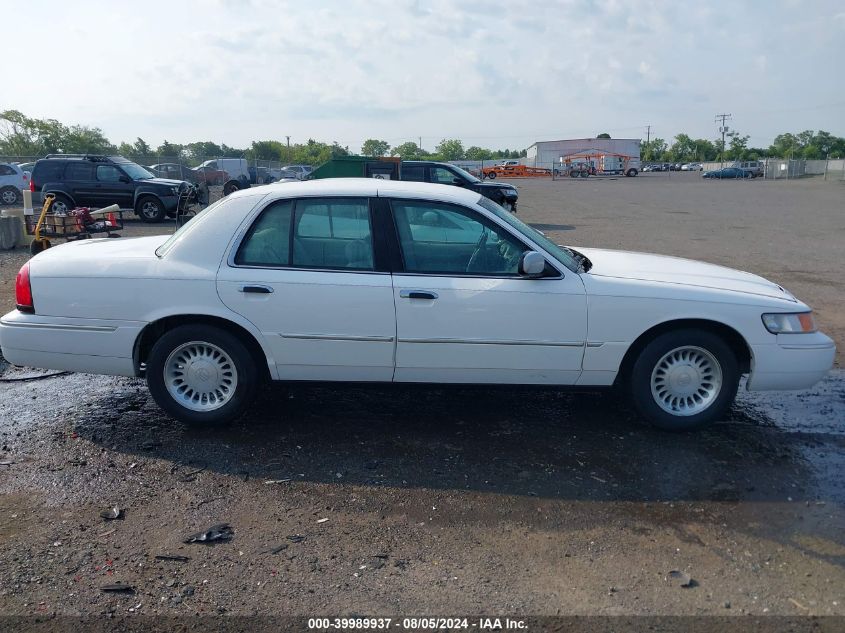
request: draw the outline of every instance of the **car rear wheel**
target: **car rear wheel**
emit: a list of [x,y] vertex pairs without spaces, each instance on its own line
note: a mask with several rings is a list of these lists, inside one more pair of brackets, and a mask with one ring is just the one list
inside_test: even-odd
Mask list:
[[75,208],[75,205],[67,197],[60,194],[56,194],[51,206],[50,209],[53,214],[64,215]]
[[223,329],[206,325],[182,325],[168,332],[155,343],[148,357],[146,373],[149,390],[159,406],[176,419],[188,424],[207,427],[225,424],[234,420],[246,410],[253,399],[260,380],[255,361],[246,346],[236,337]]
[[13,187],[5,187],[0,190],[0,202],[6,205],[12,205],[17,204],[20,197],[19,190]]
[[223,196],[229,195],[234,192],[239,190],[241,188],[240,183],[236,180],[230,180],[225,183],[223,187]]
[[497,176],[495,172],[491,171],[487,173],[487,175],[488,179],[495,180]]
[[720,419],[731,405],[736,394],[740,374],[736,356],[722,338],[708,331],[685,329],[662,334],[647,344],[633,364],[630,377],[631,396],[638,411],[655,426],[668,431],[683,431],[701,428]]
[[151,223],[160,222],[164,220],[166,216],[166,212],[163,203],[155,197],[148,196],[140,199],[137,204],[136,212],[144,222]]

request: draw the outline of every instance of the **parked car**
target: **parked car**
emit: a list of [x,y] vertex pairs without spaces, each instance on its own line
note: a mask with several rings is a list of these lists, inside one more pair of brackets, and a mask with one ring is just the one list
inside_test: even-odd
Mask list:
[[681,171],[703,171],[703,166],[699,163],[692,162],[694,163],[686,163],[681,166]]
[[764,163],[761,161],[737,161],[731,166],[741,169],[747,173],[753,178],[764,176]]
[[226,175],[223,183],[223,194],[227,195],[239,189],[249,188],[251,181],[248,160],[241,158],[220,158],[205,161],[194,169],[200,171]]
[[751,177],[750,173],[736,167],[728,167],[717,170],[713,170],[702,173],[702,178],[715,179],[736,179],[749,178]]
[[187,181],[196,184],[221,185],[228,180],[228,174],[224,171],[212,169],[194,169],[186,165],[175,163],[165,163],[152,165],[146,168],[158,177]]
[[518,191],[514,185],[504,182],[494,182],[484,181],[455,165],[447,163],[428,161],[402,161],[400,178],[404,181],[425,182],[457,186],[480,193],[513,213],[517,211]]
[[194,187],[184,180],[158,178],[144,168],[120,156],[78,155],[56,154],[37,161],[30,182],[31,191],[54,194],[53,210],[62,214],[78,206],[89,207],[104,207],[116,203],[123,209],[130,209],[145,222],[160,222],[168,216],[174,216],[180,204],[185,205],[195,193]]
[[780,286],[750,273],[673,257],[610,250],[561,247],[484,196],[465,188],[370,178],[328,179],[239,191],[212,205],[172,235],[69,243],[39,253],[21,268],[16,281],[16,309],[0,319],[1,354],[12,364],[80,372],[145,377],[153,398],[166,412],[187,423],[208,426],[233,420],[248,409],[264,379],[412,383],[533,384],[586,387],[618,385],[626,390],[640,413],[658,427],[675,431],[697,428],[718,420],[729,408],[743,374],[749,390],[805,389],[825,377],[835,357],[835,342],[817,330],[811,309]]
[[29,162],[25,163],[18,163],[18,165],[22,171],[27,172],[31,174],[34,168],[35,162]]
[[294,173],[298,179],[303,180],[307,178],[313,170],[313,167],[309,165],[299,164],[294,164],[281,167],[282,170],[290,173]]
[[29,173],[22,170],[19,165],[10,163],[0,163],[0,204],[9,205],[9,206],[18,204],[22,199],[22,190],[30,188],[30,178]]

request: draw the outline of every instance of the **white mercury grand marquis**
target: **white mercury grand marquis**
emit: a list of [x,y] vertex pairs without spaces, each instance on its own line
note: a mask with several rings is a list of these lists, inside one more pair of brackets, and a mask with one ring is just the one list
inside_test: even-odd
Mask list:
[[162,408],[183,422],[209,425],[229,421],[245,411],[264,380],[623,386],[642,416],[665,430],[692,429],[720,419],[733,400],[743,373],[749,390],[805,389],[824,377],[836,355],[833,341],[817,330],[811,309],[779,285],[749,273],[678,258],[628,252],[558,246],[485,197],[458,187],[360,178],[324,180],[266,186],[239,191],[209,207],[171,236],[76,241],[41,252],[22,267],[16,281],[16,309],[0,319],[2,356],[15,365],[146,378],[151,394]]

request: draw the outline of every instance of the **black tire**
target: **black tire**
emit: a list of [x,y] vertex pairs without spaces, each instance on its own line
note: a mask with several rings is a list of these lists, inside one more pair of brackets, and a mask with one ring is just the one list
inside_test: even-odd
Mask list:
[[497,176],[496,173],[497,172],[489,171],[487,175],[488,179],[493,180],[495,180]]
[[[222,329],[207,325],[182,325],[166,333],[156,341],[147,359],[146,377],[149,390],[157,404],[175,419],[193,426],[210,427],[228,424],[244,413],[254,399],[258,385],[262,382],[255,360],[246,346],[234,335]],[[184,344],[195,343],[213,346],[224,352],[234,365],[235,387],[225,404],[214,409],[203,411],[194,410],[177,401],[168,389],[165,374],[168,358]]]
[[234,192],[237,191],[241,188],[240,183],[236,180],[228,180],[223,186],[223,196],[229,195]]
[[[634,405],[641,415],[656,427],[669,431],[687,431],[702,428],[722,418],[735,398],[740,376],[738,361],[734,353],[722,338],[708,331],[692,329],[680,329],[662,334],[646,345],[634,362],[629,377],[629,389]],[[709,373],[699,373],[692,363],[685,365],[683,360],[678,361],[679,371],[692,370],[677,374],[679,380],[692,378],[694,384],[700,384],[702,391],[706,391],[706,385],[713,385],[718,381],[716,376],[721,375],[721,383],[708,399],[702,399],[697,393],[693,396],[704,402],[710,401],[701,411],[691,414],[671,413],[658,403],[658,397],[653,394],[652,385],[653,374],[659,376],[658,364],[663,365],[664,358],[671,353],[687,347],[693,353],[701,353],[694,350],[704,350],[716,363],[718,371],[711,369]],[[688,385],[675,383],[675,388],[690,389]],[[692,406],[701,406],[698,402]]]
[[153,196],[143,196],[137,202],[135,211],[141,220],[147,223],[155,223],[163,221],[166,217],[166,211],[162,202],[157,198]]
[[637,170],[632,168],[627,171],[625,175],[628,177],[635,177],[639,174]]
[[14,187],[9,186],[0,189],[0,203],[7,205],[16,205],[21,199],[21,191]]
[[56,194],[50,208],[51,212],[55,213],[64,214],[74,209],[76,205],[66,196],[61,194]]

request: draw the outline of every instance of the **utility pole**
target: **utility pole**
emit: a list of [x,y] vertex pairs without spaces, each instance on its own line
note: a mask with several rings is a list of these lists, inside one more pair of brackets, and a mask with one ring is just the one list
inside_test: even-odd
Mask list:
[[287,147],[287,151],[286,158],[288,163],[290,163],[290,157],[291,159],[290,152],[290,136],[286,134]]
[[721,124],[719,130],[722,136],[722,143],[720,155],[720,169],[723,168],[725,148],[725,138],[726,134],[730,129],[725,125],[725,121],[731,119],[731,114],[719,114],[715,117],[714,121],[718,123],[721,119]]
[[421,139],[422,137],[420,135],[419,139],[419,143],[418,147],[420,150],[421,152],[422,148],[422,143]]
[[650,131],[651,125],[646,125],[647,131],[647,147],[649,154],[649,160],[651,160],[652,159],[650,146],[649,147],[650,139]]

